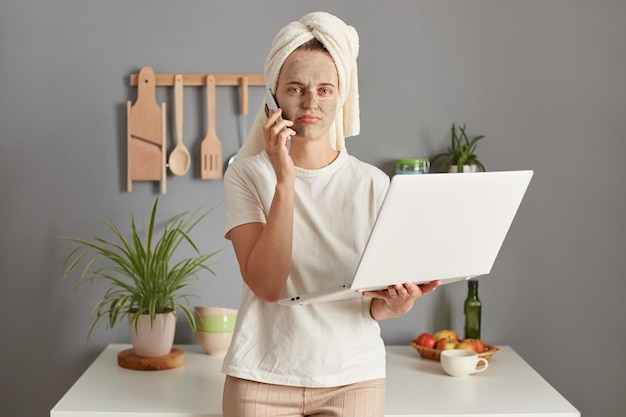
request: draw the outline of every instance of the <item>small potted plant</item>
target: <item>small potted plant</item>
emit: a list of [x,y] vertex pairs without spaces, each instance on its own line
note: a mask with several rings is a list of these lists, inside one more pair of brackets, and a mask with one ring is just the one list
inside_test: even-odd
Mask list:
[[445,167],[448,172],[468,172],[485,171],[485,167],[477,158],[475,151],[479,140],[484,138],[484,135],[475,136],[470,140],[467,135],[465,129],[465,125],[459,127],[459,134],[453,122],[451,130],[451,143],[446,152],[439,154],[432,158],[432,165],[441,158],[446,158],[446,163]]
[[[78,238],[67,238],[79,245],[67,255],[64,265],[65,273],[62,280],[67,279],[73,271],[81,265],[82,271],[77,287],[83,283],[98,280],[108,283],[108,289],[93,310],[88,339],[100,319],[106,319],[108,329],[127,316],[133,347],[137,356],[163,356],[169,354],[173,344],[177,309],[182,311],[192,329],[196,328],[194,317],[188,305],[188,299],[192,296],[181,292],[199,272],[203,270],[215,275],[207,261],[220,250],[209,253],[201,253],[189,235],[190,231],[212,210],[196,211],[189,215],[185,212],[175,216],[166,223],[160,238],[156,237],[155,227],[158,201],[158,197],[152,208],[149,223],[144,229],[143,240],[137,230],[135,219],[131,215],[131,230],[129,239],[110,221],[102,219],[115,236],[113,240],[97,237],[90,241]],[[182,243],[186,243],[195,252],[194,256],[173,262],[173,257]]]

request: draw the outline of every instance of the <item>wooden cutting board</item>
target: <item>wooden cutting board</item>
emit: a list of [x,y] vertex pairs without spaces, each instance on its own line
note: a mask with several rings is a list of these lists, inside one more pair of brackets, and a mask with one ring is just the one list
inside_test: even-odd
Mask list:
[[127,185],[127,190],[132,192],[132,181],[161,181],[161,192],[166,193],[166,141],[165,137],[166,131],[165,102],[160,107],[156,101],[155,96],[156,86],[155,75],[151,67],[143,67],[139,73],[137,87],[138,91],[137,100],[131,107],[131,101],[127,101],[127,141],[128,151],[127,170],[128,174]]
[[184,351],[174,347],[168,355],[157,357],[145,357],[137,356],[132,348],[118,352],[118,365],[123,368],[134,370],[162,370],[171,369],[182,366],[184,363]]

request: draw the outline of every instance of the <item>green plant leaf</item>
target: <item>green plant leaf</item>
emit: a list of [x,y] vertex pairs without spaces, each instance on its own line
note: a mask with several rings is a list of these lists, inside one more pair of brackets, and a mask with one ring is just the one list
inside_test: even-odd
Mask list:
[[[78,238],[65,238],[78,245],[67,256],[63,266],[65,270],[62,280],[66,280],[81,264],[82,270],[76,287],[86,282],[103,281],[109,284],[106,292],[94,308],[89,329],[88,340],[100,320],[105,319],[109,329],[125,317],[132,315],[132,322],[136,327],[141,314],[149,314],[152,325],[157,314],[182,310],[190,326],[195,330],[195,321],[187,306],[192,295],[179,292],[189,285],[191,279],[197,279],[201,271],[216,275],[207,262],[223,248],[207,253],[202,253],[189,234],[215,207],[203,211],[199,209],[190,215],[186,212],[176,215],[164,224],[160,238],[156,235],[158,197],[152,208],[147,226],[144,226],[143,240],[137,229],[134,215],[131,216],[130,238],[126,238],[117,227],[106,219],[102,219],[114,236],[113,240],[97,237],[90,241]],[[172,265],[172,259],[182,243],[189,246],[196,255],[185,258]]]
[[451,142],[446,151],[435,155],[431,160],[431,166],[441,159],[445,159],[445,168],[449,171],[452,166],[457,166],[457,172],[463,172],[463,165],[470,165],[474,164],[478,166],[481,171],[485,171],[483,164],[478,161],[476,153],[477,142],[486,136],[480,135],[469,140],[466,130],[466,125],[458,126],[453,123],[451,127]]

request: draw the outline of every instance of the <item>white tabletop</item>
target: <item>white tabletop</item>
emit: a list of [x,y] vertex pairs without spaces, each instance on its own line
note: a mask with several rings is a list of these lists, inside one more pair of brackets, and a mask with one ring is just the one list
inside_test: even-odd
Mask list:
[[580,416],[579,412],[509,346],[500,346],[501,351],[493,356],[488,368],[484,372],[461,378],[451,377],[444,373],[439,362],[419,358],[418,354],[412,347],[396,346],[387,346],[387,385],[386,416],[454,417],[467,416],[504,416],[508,417],[529,416],[549,416],[553,417]]
[[[463,378],[453,378],[442,372],[439,362],[422,359],[411,346],[387,346],[387,384],[386,417],[455,417],[477,415],[514,417],[523,416],[537,416],[568,417],[580,416],[579,412],[508,346],[500,346],[501,352],[495,355],[486,371]],[[222,359],[205,355],[198,345],[177,346],[185,351],[185,364],[179,368],[162,371],[137,371],[120,368],[117,364],[117,353],[131,346],[120,344],[113,344],[108,346],[50,412],[50,417],[129,417],[149,415],[155,417],[204,417],[221,416],[221,399],[224,376],[220,371]]]

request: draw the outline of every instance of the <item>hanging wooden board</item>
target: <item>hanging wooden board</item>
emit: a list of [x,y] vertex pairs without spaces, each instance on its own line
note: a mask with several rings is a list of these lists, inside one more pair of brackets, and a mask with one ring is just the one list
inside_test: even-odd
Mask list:
[[127,101],[127,116],[128,120],[127,135],[128,154],[127,167],[128,177],[127,190],[132,192],[132,181],[161,181],[161,191],[164,195],[166,191],[166,141],[165,137],[166,129],[166,107],[164,102],[159,108],[155,98],[156,85],[154,71],[149,67],[143,67],[138,76],[138,93],[136,102],[131,107],[131,102]]

